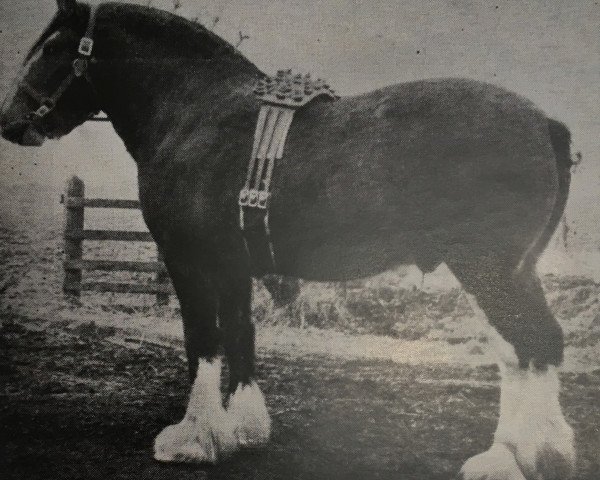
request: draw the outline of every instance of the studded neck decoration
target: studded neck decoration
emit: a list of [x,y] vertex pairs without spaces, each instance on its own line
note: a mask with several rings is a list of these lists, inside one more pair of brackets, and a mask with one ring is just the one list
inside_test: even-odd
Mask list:
[[264,78],[258,81],[254,89],[254,93],[264,102],[288,107],[295,108],[305,105],[315,98],[322,95],[334,100],[339,97],[326,81],[321,79],[313,80],[309,74],[303,75],[299,73],[293,74],[291,69],[287,70],[279,70],[276,76]]

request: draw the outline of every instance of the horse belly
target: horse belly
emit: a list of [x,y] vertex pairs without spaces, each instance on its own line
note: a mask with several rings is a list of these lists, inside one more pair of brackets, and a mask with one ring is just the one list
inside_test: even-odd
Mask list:
[[414,263],[415,257],[416,246],[423,238],[422,232],[417,228],[407,225],[406,219],[402,220],[401,196],[396,194],[387,199],[378,197],[368,190],[364,196],[357,195],[355,189],[347,188],[337,192],[329,190],[329,195],[311,202],[303,202],[299,199],[271,212],[271,232],[279,273],[315,280],[344,280],[374,275],[400,264]]
[[344,233],[336,240],[327,240],[323,242],[315,242],[308,238],[305,242],[299,241],[289,241],[280,238],[274,241],[274,248],[277,273],[315,281],[341,281],[372,276],[399,265],[413,263],[404,242],[398,236],[378,237],[365,238],[360,242]]

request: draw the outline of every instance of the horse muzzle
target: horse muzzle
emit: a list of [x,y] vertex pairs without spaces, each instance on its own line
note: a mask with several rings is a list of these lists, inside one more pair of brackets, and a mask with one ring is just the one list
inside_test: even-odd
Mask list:
[[40,146],[45,142],[46,137],[33,123],[26,121],[20,121],[2,125],[2,137],[11,142],[24,146]]

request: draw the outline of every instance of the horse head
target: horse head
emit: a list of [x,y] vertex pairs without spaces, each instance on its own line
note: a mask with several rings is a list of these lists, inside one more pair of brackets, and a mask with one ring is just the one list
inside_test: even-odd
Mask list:
[[95,91],[89,80],[88,69],[93,60],[92,51],[93,17],[94,9],[73,0],[57,0],[58,8],[56,15],[29,51],[23,62],[21,70],[2,106],[0,121],[3,137],[9,141],[28,146],[40,146],[46,138],[58,138],[68,133],[84,122],[93,114],[99,110],[98,101]]

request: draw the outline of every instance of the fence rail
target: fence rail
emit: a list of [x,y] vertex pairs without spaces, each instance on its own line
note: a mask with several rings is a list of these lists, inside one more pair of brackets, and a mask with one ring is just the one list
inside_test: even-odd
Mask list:
[[[83,240],[104,241],[153,242],[151,234],[146,231],[104,230],[84,229],[85,208],[140,209],[140,203],[135,200],[85,198],[85,186],[83,181],[77,177],[72,177],[67,183],[66,191],[61,200],[65,207],[65,217],[64,242],[65,250],[63,291],[66,295],[79,297],[82,291],[147,294],[154,294],[158,305],[168,304],[170,295],[174,293],[166,268],[159,254],[157,261],[130,261],[83,259]],[[83,281],[83,271],[102,271],[111,272],[124,271],[154,273],[154,281],[146,283],[91,281]]]
[[106,230],[74,229],[68,232],[65,232],[64,238],[67,240],[78,241],[83,240],[106,241],[106,240],[123,241],[154,242],[150,232],[138,231]]
[[139,283],[121,282],[88,281],[80,283],[74,282],[65,285],[66,291],[71,292],[92,291],[102,293],[124,293],[147,294],[166,295],[174,293],[171,285],[167,284],[150,283],[146,284]]
[[135,209],[140,209],[140,203],[136,200],[112,199],[82,198],[74,197],[69,197],[65,198],[63,195],[63,202],[67,208],[69,207],[74,208],[78,207],[101,208]]
[[79,270],[117,271],[128,271],[154,273],[163,272],[167,272],[164,263],[158,261],[154,262],[128,261],[98,260],[87,260],[81,259],[79,260],[65,260],[64,264],[66,269]]

